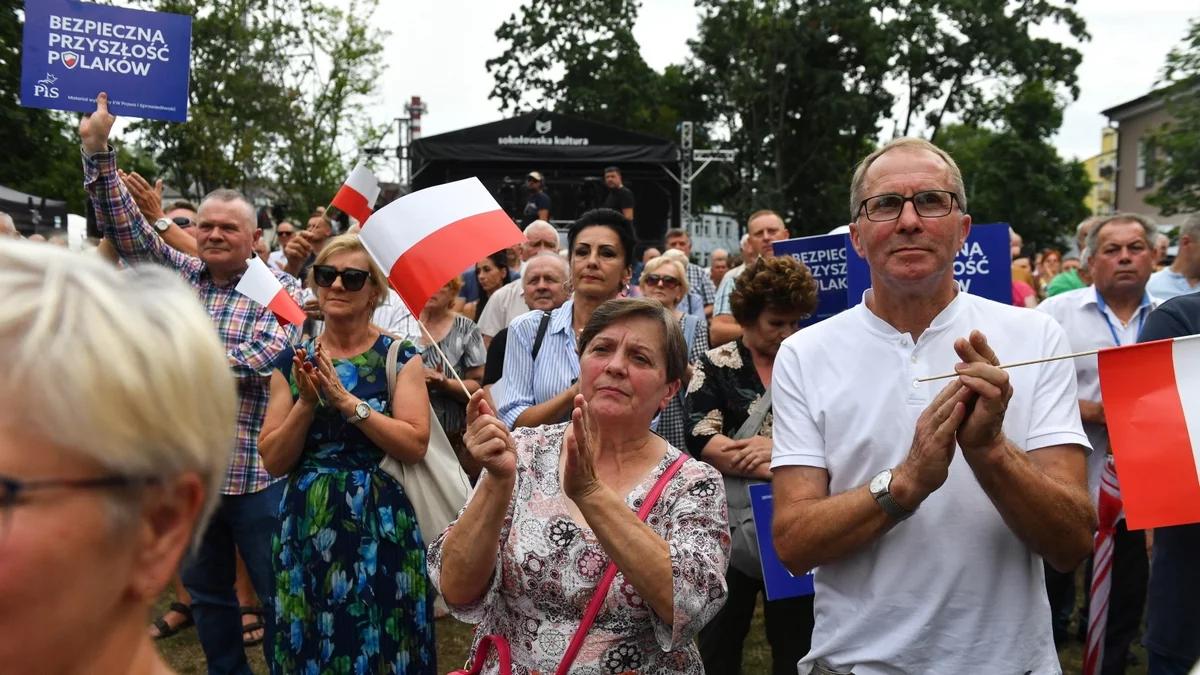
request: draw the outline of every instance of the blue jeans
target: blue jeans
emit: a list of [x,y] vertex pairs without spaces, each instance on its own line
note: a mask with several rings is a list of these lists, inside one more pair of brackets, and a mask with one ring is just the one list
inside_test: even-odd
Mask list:
[[181,574],[184,585],[192,597],[192,609],[200,643],[205,654],[210,675],[252,675],[245,653],[241,617],[234,587],[236,572],[235,546],[242,556],[254,588],[264,609],[264,654],[270,663],[268,648],[273,645],[274,615],[272,608],[274,593],[272,538],[278,534],[278,506],[287,481],[279,481],[258,492],[240,495],[223,495],[195,553],[186,560]]

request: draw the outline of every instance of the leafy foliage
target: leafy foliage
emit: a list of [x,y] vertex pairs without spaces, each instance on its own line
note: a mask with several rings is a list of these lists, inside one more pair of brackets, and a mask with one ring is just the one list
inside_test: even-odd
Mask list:
[[1185,41],[1169,53],[1161,77],[1163,88],[1160,93],[1174,120],[1152,135],[1152,145],[1158,149],[1159,156],[1153,164],[1153,171],[1160,187],[1146,201],[1160,208],[1164,216],[1185,212],[1200,212],[1200,18],[1191,21]]
[[1061,111],[1055,98],[1041,83],[1032,83],[1016,91],[1013,101],[999,109],[1001,119],[996,130],[977,125],[948,125],[939,136],[939,145],[954,157],[965,178],[970,214],[976,223],[1009,222],[1029,243],[1041,246],[1056,244],[1063,233],[1067,232],[1089,213],[1083,202],[1091,187],[1090,180],[1080,162],[1063,160],[1047,141],[1061,123]]
[[[719,202],[744,216],[758,207],[781,211],[795,234],[821,232],[845,222],[844,204],[854,163],[877,144],[882,131],[939,138],[948,123],[977,126],[974,136],[1025,142],[1008,149],[1014,157],[1045,164],[1021,166],[1017,173],[1044,177],[1066,176],[1057,187],[1073,195],[1075,176],[1044,142],[1061,122],[1061,104],[1077,95],[1076,71],[1081,55],[1072,47],[1034,35],[1034,27],[1060,23],[1078,40],[1088,36],[1071,0],[698,0],[699,30],[687,61],[658,74],[643,62],[632,34],[640,4],[634,0],[583,0],[577,3],[527,3],[496,31],[506,50],[487,64],[496,82],[492,95],[506,112],[545,107],[673,138],[676,121],[693,119],[702,135],[738,150],[736,171],[710,172],[697,186],[696,203]],[[1063,228],[1078,208],[1064,208],[1056,197],[1045,203],[1027,203],[1028,212],[1004,208],[1013,218]],[[1002,203],[1011,192],[996,181],[976,180],[979,204]],[[1020,92],[1023,104],[1051,114],[1041,120],[1013,109]],[[1026,193],[1025,199],[1052,198],[1051,185]]]

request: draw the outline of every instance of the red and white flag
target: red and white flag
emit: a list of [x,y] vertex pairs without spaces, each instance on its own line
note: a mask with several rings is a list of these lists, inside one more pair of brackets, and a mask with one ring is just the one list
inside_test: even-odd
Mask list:
[[281,325],[295,324],[300,326],[306,320],[306,314],[296,301],[287,291],[279,280],[257,255],[249,259],[249,265],[235,289],[261,305],[265,306],[273,312]]
[[1129,529],[1144,529],[1200,522],[1200,336],[1189,336],[1102,350],[1099,354],[1099,374],[1111,447],[1114,454]]
[[524,236],[479,180],[473,177],[410,193],[380,209],[360,231],[360,238],[372,258],[386,273],[391,284],[414,314],[419,314],[429,298],[452,278],[488,255],[524,241]]
[[1109,603],[1111,593],[1115,527],[1123,516],[1123,504],[1113,464],[1110,458],[1106,463],[1101,479],[1098,508],[1098,531],[1095,537],[1095,543],[1086,640],[1082,668],[1082,675],[1098,675],[1103,661],[1103,649]]
[[363,225],[372,214],[375,204],[380,192],[379,181],[372,171],[363,164],[358,164],[332,200],[331,205],[349,215]]

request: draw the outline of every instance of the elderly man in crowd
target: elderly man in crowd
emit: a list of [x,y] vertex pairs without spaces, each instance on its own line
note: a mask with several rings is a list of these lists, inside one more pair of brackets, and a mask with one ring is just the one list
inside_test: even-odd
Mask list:
[[[197,230],[198,259],[167,246],[140,212],[117,173],[116,151],[107,143],[115,118],[108,110],[106,94],[100,93],[95,112],[81,120],[79,129],[82,143],[85,186],[94,205],[98,222],[125,262],[155,262],[176,270],[195,290],[212,319],[224,345],[228,363],[236,379],[239,399],[235,448],[221,489],[222,497],[210,525],[183,571],[183,581],[192,597],[192,609],[210,673],[250,673],[243,646],[243,629],[234,588],[235,568],[234,546],[240,551],[258,597],[268,603],[274,596],[270,540],[277,530],[276,512],[284,484],[273,480],[263,468],[257,449],[257,439],[266,407],[272,362],[296,336],[280,326],[271,311],[235,291],[259,236],[253,205],[234,190],[215,190],[199,206]],[[273,643],[273,613],[267,610],[264,647]],[[294,279],[280,272],[276,277],[293,296],[297,291]]]
[[1178,240],[1178,250],[1175,259],[1171,265],[1154,273],[1148,282],[1147,291],[1158,300],[1163,301],[1179,295],[1200,291],[1200,216],[1194,215],[1180,228]]
[[[570,273],[567,261],[556,253],[546,251],[538,254],[527,262],[525,273],[521,279],[511,283],[521,284],[525,311],[511,318],[492,335],[484,333],[483,339],[488,348],[483,385],[489,385],[501,380],[508,327],[512,320],[529,311],[549,312],[561,306],[570,295],[568,284]],[[483,316],[488,316],[490,303]]]
[[[1090,552],[1096,517],[1086,491],[1087,439],[1080,425],[1076,388],[1068,360],[1004,371],[998,363],[1068,353],[1064,332],[1048,317],[960,292],[953,275],[953,261],[971,226],[961,174],[951,156],[926,141],[902,137],[873,152],[859,164],[851,184],[851,243],[869,265],[872,285],[860,305],[785,339],[775,362],[772,383],[774,423],[773,474],[775,547],[793,574],[816,568],[815,625],[811,651],[801,660],[799,673],[882,673],[1054,673],[1060,669],[1051,634],[1041,559],[1062,570],[1072,569]],[[915,380],[948,372],[955,374],[946,386]]]
[[[1134,344],[1156,302],[1146,291],[1156,256],[1153,246],[1155,229],[1142,215],[1118,214],[1098,221],[1090,229],[1086,239],[1087,265],[1094,286],[1064,292],[1044,301],[1038,308],[1053,317],[1065,329],[1072,352]],[[1115,529],[1111,588],[1101,670],[1102,675],[1123,674],[1129,648],[1140,626],[1149,570],[1145,549],[1145,533],[1139,530],[1129,531],[1122,519]],[[1092,504],[1097,504],[1100,480],[1109,452],[1109,436],[1100,386],[1097,356],[1073,358],[1078,385],[1079,405],[1083,426],[1094,452],[1088,462],[1088,479]],[[1050,594],[1061,634],[1073,600],[1073,579],[1058,579],[1059,591],[1055,592],[1055,577],[1051,575]]]
[[665,243],[668,250],[673,249],[681,251],[687,258],[686,265],[686,271],[690,289],[698,295],[702,301],[705,318],[711,318],[716,294],[716,287],[704,268],[691,262],[692,244],[689,233],[681,228],[673,228],[667,231],[665,238]]
[[747,245],[751,254],[743,264],[728,271],[717,290],[710,327],[710,344],[713,348],[734,340],[742,335],[741,328],[733,317],[730,299],[736,278],[759,257],[766,258],[773,257],[773,242],[786,240],[789,236],[788,230],[782,219],[775,211],[761,210],[752,214],[747,222]]
[[285,220],[278,223],[275,230],[276,235],[277,249],[271,252],[268,257],[268,265],[279,270],[283,270],[287,264],[286,251],[285,251],[287,244],[297,235],[297,229],[295,225]]
[[729,269],[729,253],[723,249],[719,248],[713,250],[710,255],[710,264],[707,270],[714,288],[721,283],[723,278]]
[[[508,282],[494,293],[487,303],[477,322],[485,344],[490,344],[491,339],[514,319],[530,310],[525,296],[525,285],[521,277]],[[527,226],[524,231],[526,241],[520,245],[520,268],[522,278],[527,272],[527,267],[532,258],[542,253],[556,253],[559,243],[557,230],[546,221],[537,220]]]

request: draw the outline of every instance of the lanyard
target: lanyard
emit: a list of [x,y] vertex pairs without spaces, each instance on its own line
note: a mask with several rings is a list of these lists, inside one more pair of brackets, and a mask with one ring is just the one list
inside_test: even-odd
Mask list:
[[[1108,328],[1116,346],[1120,347],[1122,344],[1115,327],[1105,311],[1107,306],[1098,289],[1096,292],[1096,301],[1098,309]],[[1138,319],[1137,336],[1141,334],[1145,319],[1146,313],[1142,312],[1142,308],[1149,303],[1149,297],[1144,295],[1141,305],[1135,310],[1138,315]]]

